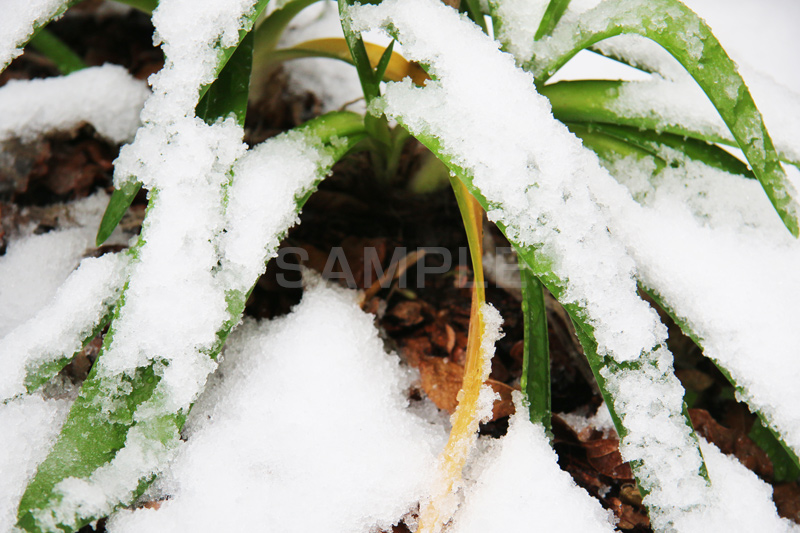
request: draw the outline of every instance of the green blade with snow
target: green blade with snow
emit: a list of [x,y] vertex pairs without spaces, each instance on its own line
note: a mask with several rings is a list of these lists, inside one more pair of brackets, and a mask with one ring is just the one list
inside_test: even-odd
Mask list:
[[800,234],[800,208],[798,204],[798,192],[785,175],[775,148],[753,99],[735,65],[702,19],[678,0],[609,0],[582,14],[575,20],[557,25],[552,34],[534,44],[534,55],[525,67],[533,72],[538,86],[542,86],[557,71],[579,52],[605,39],[622,34],[638,34],[657,42],[682,64],[703,90],[717,110],[746,157],[769,199],[789,231],[796,237]]

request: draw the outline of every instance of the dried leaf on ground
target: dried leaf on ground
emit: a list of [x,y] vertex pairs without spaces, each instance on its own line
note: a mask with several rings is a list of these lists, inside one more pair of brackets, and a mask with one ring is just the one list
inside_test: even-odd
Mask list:
[[[462,385],[464,367],[444,358],[420,355],[416,366],[420,372],[422,389],[437,407],[452,414],[458,403],[457,397]],[[492,421],[504,417],[514,413],[514,407],[511,395],[513,388],[503,383],[490,379],[486,382],[500,395],[500,399],[495,401],[493,408]]]
[[767,454],[750,439],[743,431],[724,427],[713,418],[708,411],[701,409],[690,409],[689,413],[695,430],[708,441],[714,444],[724,453],[733,455],[745,466],[763,478],[770,479],[773,475],[773,466]]

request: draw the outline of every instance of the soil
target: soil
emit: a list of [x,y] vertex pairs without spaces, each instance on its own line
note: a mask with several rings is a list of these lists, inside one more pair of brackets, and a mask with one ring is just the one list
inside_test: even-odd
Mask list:
[[[396,280],[363,303],[366,310],[373,312],[389,347],[421,372],[420,385],[409,393],[414,400],[429,395],[441,409],[454,409],[466,347],[471,295],[471,269],[465,255],[467,243],[455,199],[447,186],[432,194],[409,193],[408,182],[422,163],[423,147],[412,140],[406,146],[397,177],[388,183],[376,178],[368,153],[355,153],[336,165],[332,176],[324,181],[303,210],[300,225],[291,230],[281,248],[303,251],[308,257],[303,266],[323,272],[331,252],[338,246],[353,271],[353,288],[366,289],[365,272],[374,280],[381,274],[365,258],[365,253],[376,254],[383,270],[402,257],[408,259],[407,281]],[[119,148],[96,137],[90,125],[31,143],[5,142],[0,159],[0,253],[4,253],[6,242],[24,222],[36,221],[40,233],[54,228],[48,214],[55,204],[80,198],[102,189],[111,191],[112,164]],[[661,312],[669,327],[677,374],[686,388],[691,417],[698,432],[725,452],[733,455],[772,486],[779,514],[800,523],[800,484],[775,482],[773,463],[748,436],[754,419],[745,406],[735,400],[733,388],[690,339]],[[649,522],[629,466],[620,458],[616,433],[591,428],[575,431],[562,416],[553,414],[554,445],[562,468],[617,516],[620,531],[650,532]],[[162,65],[161,52],[152,46],[152,27],[147,17],[135,11],[125,15],[96,16],[97,2],[84,2],[81,10],[49,26],[91,66],[113,61],[143,79]],[[603,404],[566,314],[552,297],[547,299],[553,412],[592,415]],[[504,337],[498,344],[490,378],[503,399],[495,407],[495,420],[480,427],[483,435],[500,438],[505,432],[512,409],[509,392],[520,386],[523,328],[518,292],[491,279],[486,297],[504,316]],[[291,94],[287,89],[286,76],[279,70],[272,76],[260,99],[248,109],[246,140],[252,145],[317,115],[321,107],[313,94]],[[247,303],[246,314],[269,319],[287,313],[300,298],[302,289],[283,287],[279,279],[298,280],[296,253],[285,256],[290,268],[279,268],[273,260]],[[0,75],[0,86],[11,80],[58,75],[56,68],[43,56],[28,50]],[[431,247],[446,248],[454,258],[465,257],[443,273],[423,276],[412,252]],[[99,343],[94,341],[86,354],[64,372],[79,381],[88,371]],[[125,222],[133,227],[140,221],[147,197],[141,192]],[[486,246],[509,247],[500,233],[487,225]],[[432,252],[421,259],[429,269],[441,265],[442,255]],[[408,531],[401,523],[394,531]]]

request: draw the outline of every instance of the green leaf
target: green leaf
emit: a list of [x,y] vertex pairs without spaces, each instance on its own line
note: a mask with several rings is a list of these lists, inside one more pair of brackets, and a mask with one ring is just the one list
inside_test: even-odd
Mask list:
[[702,141],[736,146],[735,141],[708,131],[700,131],[678,124],[662,124],[655,113],[643,113],[638,116],[624,116],[612,110],[614,103],[620,92],[628,82],[613,80],[576,80],[574,81],[563,81],[543,86],[537,91],[550,101],[555,118],[564,122],[598,123],[632,127],[637,129],[669,133]]
[[70,48],[54,34],[45,28],[41,28],[29,42],[31,46],[51,60],[63,75],[69,74],[87,67],[84,61]]
[[[67,10],[70,7],[80,0],[64,0],[54,8],[52,16],[45,20],[41,20],[34,23],[33,31],[29,36],[17,45],[19,49],[23,47],[31,40],[34,39],[38,32],[39,32],[52,20],[56,20],[62,16]],[[0,64],[0,73],[3,72],[9,63]]]
[[380,96],[380,89],[379,85],[381,80],[376,74],[371,65],[364,43],[360,34],[352,29],[351,20],[347,13],[348,9],[350,5],[349,0],[338,0],[339,11],[340,15],[342,29],[353,59],[365,99],[368,105],[375,98]]
[[479,0],[463,0],[462,5],[462,9],[464,9],[471,20],[477,24],[483,31],[483,32],[488,34],[488,30],[482,9],[481,8]]
[[158,0],[116,0],[123,4],[128,5],[148,14],[152,13],[158,5]]
[[[153,367],[140,368],[132,378],[121,378],[125,386],[114,391],[96,376],[96,366],[82,386],[80,395],[73,405],[56,443],[45,460],[39,465],[36,475],[27,487],[20,503],[17,526],[29,532],[42,532],[42,519],[51,515],[50,510],[59,504],[62,498],[54,489],[59,482],[70,477],[85,478],[101,466],[112,460],[118,450],[124,446],[128,431],[133,423],[133,414],[138,406],[150,398],[159,379]],[[71,516],[53,518],[61,530],[69,533],[78,530],[100,516]],[[145,487],[131,487],[130,502],[139,496]],[[119,390],[130,390],[129,394],[121,394]]]
[[299,14],[302,10],[318,1],[319,0],[291,0],[281,3],[255,28],[254,43],[254,63],[257,69],[259,64],[263,62],[264,57],[269,54],[276,48],[281,36],[292,19]]
[[394,45],[396,41],[393,39],[384,51],[375,69],[375,75],[378,80],[382,80],[390,61],[392,58],[392,53]]
[[196,107],[196,115],[210,124],[233,113],[239,125],[244,127],[248,101],[250,74],[252,66],[253,48],[253,32],[247,34],[236,49],[225,66],[220,72],[218,77],[205,94]]
[[[239,45],[245,38],[252,29],[254,25],[254,21],[258,19],[266,7],[268,0],[258,0],[252,11],[245,21],[244,28],[239,31],[239,39],[236,45],[220,50],[217,64],[215,80],[220,76],[222,71],[237,49]],[[199,101],[201,101],[210,87],[214,82],[201,87],[199,94]]]
[[566,123],[567,127],[577,136],[581,139],[584,145],[592,150],[602,159],[612,164],[622,158],[633,156],[639,159],[651,157],[656,166],[656,172],[660,172],[667,165],[667,161],[661,157],[656,150],[641,146],[615,136],[607,134],[593,124],[573,123]]
[[534,37],[534,40],[538,40],[547,35],[551,34],[553,30],[567,10],[570,0],[550,0]]
[[600,124],[590,124],[589,129],[621,140],[647,151],[672,163],[669,150],[723,171],[752,179],[756,179],[754,175],[744,162],[718,146],[704,141],[666,133],[659,133],[649,130],[641,130],[637,128],[602,123]]
[[[239,124],[243,127],[247,109],[247,99],[249,91],[249,76],[252,65],[253,39],[252,34],[247,34],[231,54],[224,68],[220,69],[218,79],[206,89],[196,108],[197,116],[210,123],[234,113]],[[99,246],[106,241],[123,218],[142,186],[140,182],[127,182],[119,189],[115,189],[101,221],[96,238],[96,245]]]
[[797,480],[800,475],[800,467],[796,455],[784,445],[774,432],[763,424],[760,418],[757,418],[754,423],[748,435],[756,444],[766,452],[773,466],[773,474],[776,482],[792,482]]
[[111,320],[112,311],[110,308],[108,315],[102,318],[90,334],[83,339],[81,349],[74,353],[70,354],[65,354],[61,357],[51,360],[46,363],[27,368],[24,384],[28,393],[32,393],[44,384],[48,382],[68,364],[95,338],[101,333]]
[[96,238],[96,246],[101,246],[111,235],[124,216],[133,201],[141,188],[142,184],[139,182],[127,182],[119,189],[114,190],[105,211],[99,226]]
[[[786,177],[777,154],[762,118],[734,63],[729,57],[703,20],[677,0],[626,1],[604,2],[571,24],[561,24],[551,37],[540,41],[539,53],[525,66],[534,72],[537,87],[541,87],[545,81],[580,51],[610,37],[622,34],[639,34],[658,43],[682,64],[707,95],[738,143],[764,190],[789,231],[796,237],[800,234],[800,208],[795,197],[798,193]],[[599,16],[608,22],[603,28],[589,22]]]
[[551,429],[551,404],[550,361],[547,318],[543,286],[523,259],[519,259],[522,294],[522,307],[524,326],[524,349],[522,371],[520,386],[528,401],[530,420],[535,423],[541,423],[549,433]]

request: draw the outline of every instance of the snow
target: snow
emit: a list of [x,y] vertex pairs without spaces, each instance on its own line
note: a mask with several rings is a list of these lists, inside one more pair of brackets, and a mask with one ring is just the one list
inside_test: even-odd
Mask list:
[[717,447],[701,439],[701,449],[712,481],[713,491],[709,508],[706,512],[688,515],[676,524],[676,530],[697,533],[712,531],[768,531],[778,533],[800,531],[800,526],[789,520],[779,517],[772,499],[772,487],[760,479],[735,458],[721,453]]
[[[112,344],[95,368],[111,384],[142,366],[158,364],[161,380],[153,399],[139,408],[125,446],[112,461],[84,478],[68,478],[57,485],[62,501],[38,516],[43,525],[109,513],[144,476],[162,473],[151,496],[164,499],[159,510],[118,511],[107,524],[110,531],[321,530],[370,532],[390,526],[439,493],[449,497],[450,533],[528,528],[612,531],[609,515],[559,468],[542,428],[529,422],[519,404],[506,437],[490,444],[472,433],[460,444],[467,466],[465,480],[443,490],[436,477],[437,453],[444,447],[446,425],[430,415],[431,405],[409,406],[407,390],[416,376],[386,352],[370,317],[357,307],[357,295],[312,280],[292,315],[269,322],[248,321],[232,335],[220,366],[208,356],[217,343],[217,332],[232,321],[230,296],[242,297],[264,269],[286,229],[297,221],[296,204],[328,172],[332,159],[315,138],[298,134],[281,135],[246,153],[241,128],[230,118],[209,126],[193,115],[200,87],[213,79],[219,58],[213,44],[234,45],[253,1],[162,0],[154,18],[168,60],[165,69],[151,78],[153,89],[141,114],[142,127],[117,161],[117,183],[140,179],[151,192],[151,205]],[[700,441],[712,486],[698,475],[701,459],[681,415],[683,390],[672,373],[672,356],[664,347],[665,329],[636,293],[637,280],[654,290],[700,339],[706,354],[727,369],[742,389],[738,393],[800,452],[800,364],[791,348],[800,345],[797,271],[800,247],[785,231],[758,183],[685,160],[653,177],[647,164],[622,159],[609,165],[617,183],[565,128],[553,121],[548,103],[532,91],[532,80],[475,27],[434,0],[388,0],[378,7],[357,7],[355,22],[365,28],[392,24],[409,58],[427,62],[437,80],[418,90],[409,83],[390,84],[378,108],[422,134],[433,135],[491,203],[490,218],[506,225],[512,238],[531,247],[563,281],[564,300],[584,308],[602,355],[627,366],[608,365],[602,373],[625,432],[620,451],[641,479],[655,528],[683,531],[789,530],[798,528],[777,516],[768,485],[712,445]],[[74,210],[79,227],[14,239],[0,262],[0,356],[4,363],[0,398],[21,394],[24,369],[32,361],[53,356],[55,345],[70,352],[117,296],[126,261],[122,255],[80,260],[91,242],[105,198],[98,195]],[[147,90],[118,67],[107,65],[61,78],[10,83],[0,91],[0,138],[29,138],[86,121],[115,143],[131,138]],[[62,425],[70,402],[33,394],[0,403],[0,530],[13,528],[16,502]],[[657,118],[725,134],[705,100],[659,53],[620,38],[602,47],[656,68],[664,77],[624,86],[617,111],[636,115],[671,97]],[[784,156],[798,159],[798,95],[745,68],[744,73]],[[0,21],[0,54],[12,57],[34,22],[58,3],[6,1],[13,15]],[[182,439],[174,430],[165,443],[151,437],[160,417],[187,409],[197,399]],[[529,53],[527,38],[536,28],[529,24],[507,25],[500,32],[517,59]],[[484,356],[492,353],[500,318],[485,310]],[[543,4],[512,0],[495,8],[532,17]],[[73,100],[100,83],[103,106]],[[484,387],[474,423],[491,407],[493,392]],[[339,107],[346,97],[337,87],[324,105]],[[597,2],[575,0],[571,6],[576,17]],[[604,407],[589,423],[610,426]],[[327,62],[350,71],[355,96],[360,93],[352,66]],[[292,37],[300,40],[320,36],[317,28]],[[337,85],[323,74],[312,88]]]
[[[224,288],[214,282],[213,271],[219,261],[216,246],[223,227],[223,188],[230,179],[229,172],[235,160],[245,153],[241,129],[232,117],[209,126],[194,115],[201,85],[212,82],[220,57],[214,45],[231,46],[238,42],[238,33],[247,23],[245,16],[253,9],[254,1],[203,2],[161,1],[152,18],[156,27],[156,42],[163,42],[166,66],[150,78],[153,92],[146,102],[141,116],[144,126],[139,129],[132,144],[123,147],[115,164],[115,179],[118,185],[135,176],[150,191],[151,205],[142,232],[143,243],[132,266],[124,304],[115,323],[114,340],[103,358],[99,373],[112,377],[148,364],[151,360],[164,359],[171,362],[157,387],[165,390],[166,408],[173,412],[189,407],[214,366],[206,354],[216,340],[216,334],[228,317]],[[188,11],[194,23],[186,24]]]
[[522,64],[531,58],[533,54],[534,37],[537,31],[541,20],[547,8],[548,2],[544,0],[503,0],[490,2],[491,13],[499,21],[496,36],[503,44],[505,50],[510,53]]
[[[700,338],[705,354],[721,364],[745,390],[739,393],[749,404],[765,414],[795,450],[800,451],[800,399],[796,385],[800,375],[800,367],[793,349],[800,341],[795,325],[800,318],[796,305],[800,290],[795,271],[800,258],[800,245],[782,229],[782,225],[757,182],[691,162],[677,168],[668,168],[660,175],[652,177],[624,159],[614,166],[614,173],[624,182],[638,183],[641,207],[617,205],[620,220],[615,229],[627,243],[638,264],[639,277],[645,285],[655,290],[678,316],[687,321],[692,331]],[[642,187],[642,178],[648,179],[649,186]]]
[[[688,131],[695,131],[710,138],[734,142],[728,129],[702,89],[685,73],[679,75],[676,71],[666,70],[672,73],[673,81],[656,76],[646,81],[629,82],[622,84],[614,98],[607,103],[606,108],[624,118],[645,118],[653,120],[658,128],[665,129],[678,127]],[[742,69],[742,73],[767,126],[776,148],[782,157],[794,162],[800,162],[800,147],[797,141],[800,131],[800,94],[778,84],[770,78],[750,69]],[[653,66],[659,63],[649,62]]]
[[140,114],[144,126],[138,130],[134,142],[123,147],[114,168],[118,185],[135,177],[150,191],[151,202],[142,231],[142,245],[136,249],[124,295],[125,301],[114,324],[113,339],[93,369],[105,388],[123,385],[122,376],[135,374],[137,368],[159,363],[164,368],[152,397],[134,412],[135,427],[127,433],[125,447],[108,463],[83,478],[66,478],[54,487],[62,496],[58,503],[37,512],[37,521],[45,527],[55,522],[72,523],[78,517],[109,513],[116,505],[129,499],[131,490],[168,460],[179,435],[164,434],[159,421],[188,410],[217,364],[208,355],[217,340],[216,334],[229,318],[224,287],[214,281],[213,271],[219,262],[216,246],[223,228],[224,200],[223,187],[229,182],[231,165],[245,152],[241,129],[232,117],[209,126],[194,115],[201,85],[213,80],[220,56],[214,45],[230,46],[238,42],[238,31],[249,24],[246,17],[255,2],[231,0],[226,2],[163,0],[153,15],[158,42],[163,42],[166,67],[150,78],[153,90]]
[[4,0],[0,9],[4,15],[0,19],[0,70],[4,69],[11,61],[22,53],[22,47],[33,35],[34,29],[45,24],[52,18],[56,16],[66,8],[67,0]]
[[570,475],[559,468],[556,456],[542,426],[532,424],[527,417],[528,409],[522,404],[520,392],[515,392],[516,413],[511,417],[508,432],[502,439],[492,442],[471,467],[464,502],[455,517],[450,533],[476,533],[488,531],[500,531],[511,533],[535,530],[543,531],[615,532],[611,513],[603,509],[598,501],[577,486]]
[[[326,175],[333,163],[333,158],[323,149],[319,140],[308,135],[293,132],[269,140],[251,150],[237,162],[234,171],[235,179],[228,191],[228,200],[226,214],[226,234],[221,238],[220,249],[223,259],[223,264],[217,277],[228,290],[246,293],[252,285],[264,271],[268,260],[276,254],[279,242],[286,230],[298,221],[297,199],[303,197],[322,178]],[[264,179],[267,169],[270,179]]]
[[[513,58],[499,54],[497,45],[470,23],[436,2],[417,0],[400,3],[391,0],[378,6],[362,6],[354,14],[356,26],[362,29],[390,24],[408,57],[428,64],[435,81],[420,89],[407,82],[388,85],[381,110],[408,127],[412,132],[436,137],[444,153],[457,165],[466,169],[492,208],[487,213],[490,220],[503,222],[512,241],[534,247],[564,284],[562,300],[582,306],[594,331],[599,354],[632,363],[630,371],[613,365],[605,368],[604,378],[614,400],[614,407],[626,430],[621,446],[623,458],[641,460],[634,466],[652,502],[651,517],[656,527],[666,527],[680,516],[702,507],[708,488],[699,472],[701,457],[682,416],[683,390],[672,372],[672,356],[663,344],[666,332],[654,312],[637,296],[633,261],[620,241],[609,232],[609,213],[597,205],[598,194],[615,198],[631,198],[563,126],[552,119],[548,102],[534,92],[531,76],[514,69]],[[480,79],[473,76],[476,69],[482,72]]]
[[188,441],[159,483],[166,499],[159,510],[119,511],[106,526],[113,533],[140,531],[294,531],[371,532],[377,527],[387,528],[412,510],[424,491],[438,451],[446,436],[441,426],[431,424],[409,409],[407,395],[414,376],[394,355],[386,353],[371,316],[359,310],[356,293],[326,285],[316,278],[306,288],[302,301],[288,316],[271,321],[245,323],[229,340],[219,371],[196,406],[187,425]]
[[[272,140],[245,156],[242,129],[231,116],[210,125],[194,116],[200,85],[212,79],[218,54],[207,45],[218,41],[230,46],[252,4],[208,2],[204,4],[161,1],[155,17],[157,33],[164,42],[166,68],[150,79],[154,89],[142,112],[143,125],[132,144],[123,147],[115,167],[117,183],[136,177],[150,192],[151,203],[130,268],[123,304],[114,322],[112,340],[95,366],[97,376],[110,391],[123,384],[122,377],[154,364],[160,379],[151,398],[138,407],[134,417],[138,423],[128,431],[125,446],[111,461],[83,478],[66,478],[54,487],[61,500],[38,513],[37,520],[42,524],[72,523],[75,517],[103,516],[131,497],[131,488],[164,466],[176,452],[180,436],[164,432],[162,420],[188,411],[218,363],[211,356],[218,342],[218,333],[240,320],[235,309],[259,275],[277,245],[277,240],[296,219],[295,199],[326,174],[332,158],[318,149],[319,140],[297,134]],[[203,14],[199,27],[176,23],[176,10],[187,9]],[[317,153],[317,159],[288,161],[289,155],[306,155]]]
[[33,477],[37,466],[46,456],[54,442],[66,418],[71,402],[67,400],[45,399],[37,394],[17,398],[0,405],[0,473],[0,531],[11,531],[16,521],[17,508],[28,481]]
[[77,353],[115,303],[124,282],[124,271],[127,264],[127,256],[123,254],[108,254],[99,258],[88,258],[83,260],[77,270],[70,275],[60,287],[49,304],[38,312],[33,318],[20,325],[0,340],[0,358],[3,362],[3,372],[0,376],[0,399],[4,400],[25,392],[25,373],[42,365]]
[[[50,302],[59,287],[79,264],[85,252],[93,248],[96,230],[109,197],[104,194],[98,194],[64,207],[63,212],[58,218],[60,225],[58,229],[38,235],[32,234],[34,228],[23,227],[22,235],[10,241],[7,251],[0,259],[0,336],[4,337],[32,317]],[[112,238],[112,243],[119,243],[119,233]]]
[[103,66],[83,69],[66,76],[29,80],[11,80],[0,89],[0,115],[4,116],[0,128],[0,141],[16,137],[27,140],[57,131],[69,131],[85,123],[91,124],[99,135],[117,144],[132,139],[139,125],[139,113],[149,92],[144,82],[134,79],[123,67],[107,64]]

